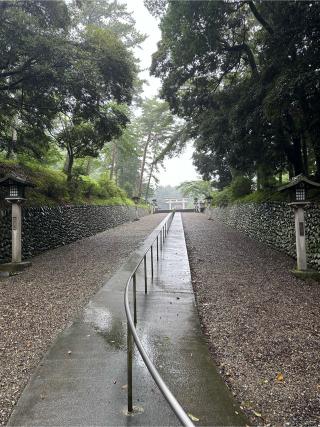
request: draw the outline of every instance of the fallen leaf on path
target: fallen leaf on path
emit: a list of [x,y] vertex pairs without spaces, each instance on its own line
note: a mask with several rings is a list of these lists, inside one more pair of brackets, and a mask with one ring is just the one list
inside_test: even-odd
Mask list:
[[282,373],[281,372],[277,374],[276,379],[276,380],[280,382],[284,380],[284,377]]
[[262,417],[262,414],[258,412],[254,411],[253,410],[253,414],[258,417]]
[[190,413],[188,413],[189,418],[193,421],[198,422],[199,420],[200,419],[196,417]]

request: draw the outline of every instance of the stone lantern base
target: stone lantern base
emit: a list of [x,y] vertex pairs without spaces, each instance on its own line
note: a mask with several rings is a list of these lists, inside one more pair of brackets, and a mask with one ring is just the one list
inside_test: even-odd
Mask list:
[[31,266],[33,264],[29,261],[23,261],[16,263],[12,262],[8,263],[0,264],[0,276],[9,276],[13,275],[18,274],[24,270],[25,269]]
[[310,279],[320,282],[320,272],[314,270],[308,269],[303,271],[301,270],[295,269],[291,271],[294,276],[298,278],[303,280]]

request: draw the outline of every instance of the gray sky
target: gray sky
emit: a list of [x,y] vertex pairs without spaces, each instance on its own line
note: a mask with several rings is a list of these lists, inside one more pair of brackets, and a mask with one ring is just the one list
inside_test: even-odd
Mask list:
[[[133,15],[136,21],[136,26],[139,31],[148,35],[147,40],[142,44],[141,49],[137,49],[136,54],[139,58],[141,62],[141,68],[147,69],[141,73],[143,79],[148,81],[149,85],[144,85],[144,96],[149,97],[157,95],[160,87],[160,80],[150,76],[148,70],[151,64],[151,56],[157,49],[157,42],[161,39],[161,34],[156,19],[149,14],[148,10],[144,7],[143,0],[127,0],[128,10],[133,12]],[[170,185],[175,186],[186,180],[193,180],[200,179],[193,166],[191,158],[193,150],[191,143],[180,156],[172,159],[165,160],[164,167],[159,174],[160,185]]]

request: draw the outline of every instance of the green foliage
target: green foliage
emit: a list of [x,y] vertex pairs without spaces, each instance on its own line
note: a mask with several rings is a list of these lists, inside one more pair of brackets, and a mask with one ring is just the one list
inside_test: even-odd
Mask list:
[[[136,79],[137,70],[136,63],[131,50],[121,41],[121,30],[128,35],[134,33],[132,18],[129,29],[124,23],[117,33],[105,25],[86,24],[74,18],[75,8],[79,13],[90,5],[78,1],[76,6],[62,0],[54,1],[38,1],[34,2],[16,1],[12,2],[0,1],[0,46],[3,57],[0,66],[0,150],[4,150],[9,158],[20,152],[30,153],[41,159],[51,141],[48,132],[55,136],[59,135],[58,142],[66,148],[66,134],[60,135],[64,131],[56,121],[57,115],[64,118],[68,116],[68,131],[71,149],[69,154],[71,158],[70,167],[72,168],[73,157],[95,153],[101,148],[101,140],[108,141],[121,134],[122,128],[129,121],[119,105],[123,103],[130,104],[135,90],[133,86]],[[88,139],[87,126],[94,129],[96,145],[92,145],[92,138]],[[125,7],[119,6],[118,25],[125,14]],[[109,13],[115,16],[117,12],[117,4],[109,7]],[[79,139],[81,148],[72,149]],[[100,10],[100,18],[103,19],[103,10]],[[125,16],[130,22],[130,13]],[[135,38],[136,43],[139,37],[138,32]],[[90,145],[86,151],[83,145]],[[79,137],[80,131],[84,136]]]
[[252,184],[251,180],[247,177],[239,176],[237,176],[231,183],[230,187],[232,195],[235,199],[245,196],[251,193],[252,189]]
[[212,197],[213,197],[212,204],[214,206],[222,207],[227,205],[233,202],[234,198],[233,197],[232,192],[230,187],[226,187],[226,188],[220,191],[213,192]]
[[257,203],[257,204],[261,203],[274,201],[275,202],[288,202],[288,198],[287,194],[283,192],[273,191],[263,190],[259,190],[240,198],[235,201],[238,203]]
[[179,189],[182,193],[184,197],[201,198],[203,198],[209,195],[211,195],[212,191],[212,186],[210,182],[202,180],[198,180],[200,181],[186,181],[182,183],[178,186],[178,191]]
[[[154,97],[144,100],[141,106],[141,115],[137,120],[137,125],[140,135],[140,149],[142,153],[142,159],[141,163],[139,184],[137,190],[137,194],[140,198],[143,194],[146,201],[151,193],[151,180],[155,180],[154,174],[157,170],[158,166],[162,162],[164,157],[168,152],[167,147],[171,145],[171,140],[175,138],[181,129],[181,125],[176,122],[170,110],[167,102],[161,101]],[[146,172],[148,176],[145,178]]]
[[260,203],[274,201],[288,201],[287,197],[284,193],[268,191],[264,190],[256,191],[252,193],[242,196],[235,197],[231,187],[227,187],[221,191],[214,192],[213,195],[213,203],[212,201],[213,206],[221,207],[236,203]]
[[204,178],[217,180],[219,189],[230,184],[234,170],[249,176],[258,175],[258,186],[264,189],[273,187],[272,177],[282,171],[288,171],[291,176],[301,173],[313,174],[320,179],[320,149],[319,134],[320,120],[319,47],[318,42],[320,34],[320,2],[305,2],[284,1],[274,3],[253,1],[180,1],[168,0],[166,8],[161,6],[162,2],[145,0],[149,9],[161,15],[162,39],[153,58],[152,73],[162,79],[162,95],[175,113],[187,120],[190,135],[195,141],[196,152],[194,157],[196,166]]
[[97,204],[101,205],[118,204],[131,205],[133,202],[128,199],[125,192],[106,176],[102,176],[98,181],[88,176],[83,176],[79,175],[71,184],[67,183],[66,175],[62,172],[56,171],[40,165],[34,161],[29,161],[17,164],[15,161],[10,161],[0,160],[0,177],[4,176],[10,172],[14,172],[25,175],[27,179],[34,183],[36,188],[27,189],[27,206],[49,205],[64,204]]

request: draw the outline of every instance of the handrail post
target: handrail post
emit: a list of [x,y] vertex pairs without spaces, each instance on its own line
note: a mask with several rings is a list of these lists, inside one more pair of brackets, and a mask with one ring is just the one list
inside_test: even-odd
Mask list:
[[157,261],[159,261],[159,248],[158,235],[157,237],[156,242],[156,246],[157,252],[156,250],[157,254]]
[[145,294],[147,294],[147,265],[146,254],[144,257],[144,272],[145,288]]
[[133,410],[133,403],[132,382],[132,363],[133,351],[132,332],[131,334],[129,323],[127,325],[127,374],[128,390],[127,394],[128,402],[128,411],[130,414]]
[[153,243],[151,246],[151,276],[153,280],[154,277],[154,272],[153,257]]
[[134,323],[136,326],[137,322],[137,308],[136,291],[136,273],[134,273],[133,278],[133,292],[134,308]]

